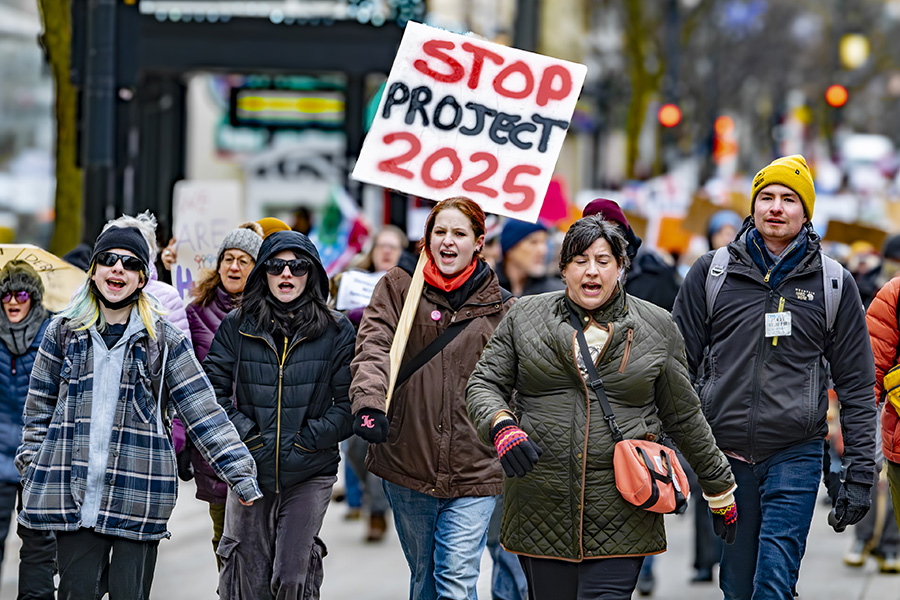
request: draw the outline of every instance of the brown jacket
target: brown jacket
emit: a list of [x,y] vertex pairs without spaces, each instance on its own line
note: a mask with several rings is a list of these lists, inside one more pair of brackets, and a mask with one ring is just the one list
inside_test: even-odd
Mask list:
[[[438,354],[416,372],[394,393],[388,413],[390,431],[387,443],[370,446],[367,462],[370,471],[390,482],[439,498],[498,495],[502,490],[502,471],[494,448],[481,442],[466,412],[465,393],[466,383],[491,335],[514,300],[502,301],[501,290],[495,274],[491,272],[487,280],[475,290],[458,312],[454,313],[441,293],[426,284],[413,323],[404,358],[404,365],[432,342],[456,319],[473,321]],[[352,381],[350,392],[353,413],[365,408],[384,410],[389,368],[389,352],[395,329],[411,279],[406,271],[396,266],[380,280],[364,313],[357,337],[356,355],[351,364]]]

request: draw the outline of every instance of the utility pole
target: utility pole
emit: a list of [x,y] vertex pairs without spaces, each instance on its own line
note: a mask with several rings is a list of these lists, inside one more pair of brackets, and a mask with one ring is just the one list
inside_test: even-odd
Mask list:
[[514,46],[520,49],[533,52],[537,50],[539,38],[539,22],[540,0],[517,0],[517,5],[514,26],[514,31],[513,40]]
[[[662,92],[663,104],[671,104],[678,105],[678,86],[680,62],[680,21],[679,0],[667,0],[665,19],[665,71],[663,79]],[[676,134],[674,128],[663,127],[661,133],[661,163],[664,171],[670,170],[677,157]]]
[[84,125],[82,143],[82,163],[84,170],[84,220],[83,241],[93,243],[106,220],[114,217],[116,190],[115,132],[116,114],[116,61],[115,54],[116,32],[116,0],[89,0],[86,4],[85,67],[82,92],[84,112]]

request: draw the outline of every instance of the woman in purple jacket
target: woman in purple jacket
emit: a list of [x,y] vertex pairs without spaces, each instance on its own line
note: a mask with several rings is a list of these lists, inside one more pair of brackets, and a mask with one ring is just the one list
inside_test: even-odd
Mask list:
[[[193,300],[186,308],[195,353],[201,363],[205,359],[216,332],[225,316],[234,308],[244,289],[248,276],[254,265],[263,239],[262,227],[254,222],[247,222],[228,234],[219,247],[216,269],[208,272],[204,278],[197,282],[192,292]],[[196,497],[209,503],[209,512],[213,522],[213,535],[212,542],[215,553],[223,532],[227,485],[218,478],[196,448],[189,446],[181,452],[188,452],[196,483]],[[181,454],[179,464],[184,464],[185,455]],[[218,555],[216,555],[217,565],[221,568]]]

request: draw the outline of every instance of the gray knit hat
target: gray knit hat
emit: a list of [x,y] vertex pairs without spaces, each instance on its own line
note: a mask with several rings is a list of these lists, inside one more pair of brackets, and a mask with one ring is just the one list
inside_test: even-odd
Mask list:
[[256,261],[259,250],[263,240],[263,229],[258,223],[250,221],[243,224],[229,233],[224,239],[219,249],[217,257],[217,263],[220,263],[225,252],[230,249],[235,249],[243,251],[248,254]]
[[27,291],[36,302],[40,302],[43,296],[44,290],[43,282],[35,269],[25,261],[19,260],[13,260],[6,263],[0,272],[0,295],[10,292],[21,291]]

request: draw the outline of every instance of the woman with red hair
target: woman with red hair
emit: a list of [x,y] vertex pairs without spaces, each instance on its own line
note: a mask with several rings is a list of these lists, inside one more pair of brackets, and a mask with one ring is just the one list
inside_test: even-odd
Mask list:
[[[353,380],[350,390],[356,434],[372,444],[366,461],[370,471],[383,479],[396,527],[411,572],[410,599],[475,599],[480,562],[485,545],[489,520],[502,485],[502,473],[495,449],[481,442],[466,412],[465,385],[487,341],[513,301],[511,295],[502,291],[495,274],[481,256],[485,235],[485,217],[481,208],[469,198],[457,197],[439,202],[428,216],[422,248],[427,257],[424,288],[414,318],[401,369],[388,411],[385,406],[390,368],[389,351],[413,275],[397,266],[381,278],[363,315],[357,338],[357,354],[351,365]],[[408,374],[410,364],[422,366]]]

